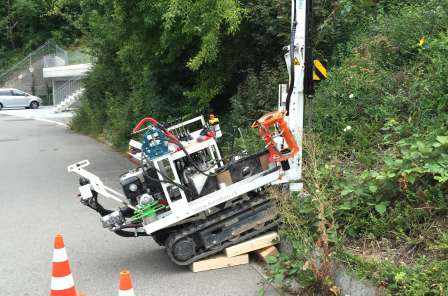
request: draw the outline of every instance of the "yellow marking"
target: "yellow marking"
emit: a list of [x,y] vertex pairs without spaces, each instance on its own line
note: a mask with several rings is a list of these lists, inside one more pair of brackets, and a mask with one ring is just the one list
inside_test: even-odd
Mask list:
[[319,76],[317,75],[315,71],[313,71],[313,80],[318,81],[320,81],[321,80]]
[[419,41],[419,46],[422,47],[423,47],[423,46],[426,42],[426,38],[425,37],[421,37]]
[[218,123],[219,123],[219,118],[214,115],[215,114],[210,114],[209,117],[209,124],[214,125]]
[[300,61],[296,58],[294,60],[294,65],[300,65]]
[[317,70],[326,78],[328,78],[328,72],[326,68],[325,68],[319,60],[314,60],[314,65]]
[[214,125],[218,123],[219,123],[219,119],[218,118],[214,118],[209,120],[209,124]]

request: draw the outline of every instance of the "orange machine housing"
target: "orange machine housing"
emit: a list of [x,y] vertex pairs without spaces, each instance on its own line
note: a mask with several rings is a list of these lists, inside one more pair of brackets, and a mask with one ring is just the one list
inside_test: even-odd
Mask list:
[[[252,128],[258,128],[259,133],[260,137],[264,140],[267,146],[269,153],[271,162],[281,162],[287,160],[296,156],[299,151],[299,147],[296,141],[285,120],[285,112],[275,111],[265,115],[256,121],[252,124]],[[276,144],[274,141],[274,136],[272,132],[272,128],[276,128],[279,135],[283,138],[286,143],[287,147],[281,150],[278,149]]]

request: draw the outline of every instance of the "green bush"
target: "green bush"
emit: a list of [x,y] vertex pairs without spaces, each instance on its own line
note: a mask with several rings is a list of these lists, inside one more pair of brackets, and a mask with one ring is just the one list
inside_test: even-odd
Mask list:
[[[314,97],[312,122],[308,129],[313,131],[314,149],[305,143],[304,156],[304,179],[307,196],[292,202],[295,206],[282,216],[296,215],[295,225],[286,224],[287,232],[306,233],[314,242],[320,259],[329,257],[322,250],[322,242],[328,242],[334,252],[333,260],[341,260],[363,277],[385,287],[390,295],[444,295],[447,291],[446,235],[444,229],[448,212],[448,138],[447,57],[448,1],[412,1],[387,6],[381,0],[376,7],[376,13],[362,16],[371,19],[369,25],[358,26],[347,42],[339,44],[333,55],[334,65],[330,70],[330,79],[321,83]],[[398,246],[407,249],[412,256],[407,264],[399,265],[392,261],[371,262],[360,257],[349,255],[350,259],[343,255],[352,253],[347,247],[358,241],[375,243],[383,240],[389,241],[391,248]],[[341,13],[346,9],[360,9],[353,1],[341,1]],[[282,261],[303,262],[303,258],[294,255]],[[324,278],[316,277],[323,272],[315,270],[315,281],[325,282]],[[299,247],[299,254],[309,254],[310,250]],[[342,25],[349,23],[351,19],[342,21]],[[292,235],[294,241],[299,239]]]

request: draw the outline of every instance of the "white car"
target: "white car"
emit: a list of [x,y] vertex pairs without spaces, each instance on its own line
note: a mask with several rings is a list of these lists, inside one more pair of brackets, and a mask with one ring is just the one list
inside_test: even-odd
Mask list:
[[17,89],[7,88],[2,88],[0,91],[0,110],[3,108],[14,108],[23,107],[27,108],[36,109],[42,104],[42,100],[40,98],[24,92]]

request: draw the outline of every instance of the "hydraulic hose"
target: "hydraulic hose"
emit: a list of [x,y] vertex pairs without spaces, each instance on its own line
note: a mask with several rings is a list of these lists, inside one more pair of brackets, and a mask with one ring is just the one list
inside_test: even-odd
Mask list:
[[94,191],[93,192],[94,196],[86,202],[84,202],[82,201],[83,204],[90,208],[99,213],[102,217],[107,215],[113,212],[114,211],[106,209],[98,202],[97,197],[98,193]]
[[156,127],[162,130],[169,139],[171,139],[172,143],[178,146],[185,154],[188,159],[191,163],[192,165],[197,171],[205,176],[210,177],[217,176],[217,174],[212,173],[208,173],[202,170],[198,167],[193,159],[179,139],[171,133],[162,125],[156,121],[155,122],[157,123]]
[[215,176],[217,175],[207,173],[199,168],[195,163],[188,152],[179,139],[175,136],[154,118],[148,116],[140,121],[134,128],[133,130],[133,134],[135,134],[141,132],[141,127],[145,124],[149,122],[155,127],[161,130],[171,141],[174,144],[181,148],[181,149],[186,155],[195,169],[202,174],[208,177],[211,176]]
[[[193,167],[197,171],[203,175],[207,177],[213,177],[219,175],[215,173],[209,173],[205,171],[198,167],[196,163],[179,139],[169,131],[165,127],[152,117],[147,117],[142,119],[133,130],[134,134],[140,132],[140,128],[146,123],[149,122],[155,127],[159,129],[169,138],[171,142],[179,147],[183,151]],[[161,172],[157,170],[164,178],[168,180],[166,183],[170,183],[180,188],[185,191],[186,190],[192,192],[189,189],[171,180]],[[233,162],[230,162],[224,166],[219,167],[220,172],[230,166]],[[145,156],[143,152],[143,154],[146,159],[146,154]]]
[[142,232],[135,232],[120,230],[115,230],[114,233],[122,237],[127,237],[125,238],[134,237],[149,236],[151,236],[146,233]]
[[[153,178],[147,175],[145,176],[150,180],[154,182],[165,183],[167,183],[173,185],[183,190],[183,191],[187,191],[194,194],[194,192],[190,189],[181,184],[178,183],[171,179],[162,172],[154,167],[151,167],[151,169],[153,169],[159,173],[165,180],[161,180]],[[145,159],[147,159],[147,157],[143,152],[142,154]]]

